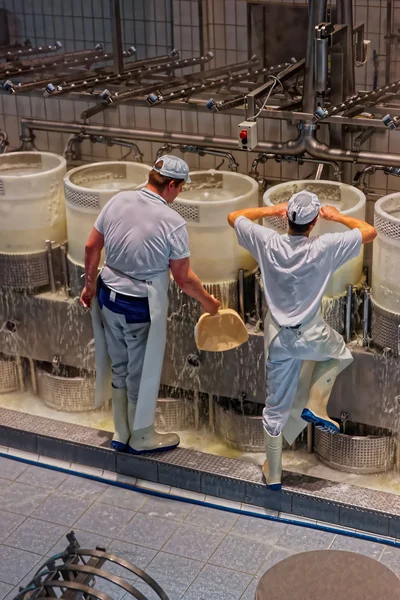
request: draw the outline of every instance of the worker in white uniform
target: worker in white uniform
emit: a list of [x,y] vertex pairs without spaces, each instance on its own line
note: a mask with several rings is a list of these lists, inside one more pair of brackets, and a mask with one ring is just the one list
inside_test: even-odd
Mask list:
[[[308,422],[322,429],[333,433],[339,431],[339,425],[327,415],[327,406],[333,385],[338,374],[352,362],[353,358],[342,337],[325,322],[320,313],[321,300],[331,276],[342,264],[358,256],[362,244],[374,241],[376,234],[374,227],[363,221],[342,214],[336,208],[329,206],[320,207],[320,201],[316,195],[305,190],[293,195],[288,202],[271,207],[239,210],[228,215],[228,221],[235,230],[240,244],[250,252],[258,262],[261,270],[268,310],[264,328],[267,381],[266,405],[263,412],[263,424],[265,433],[266,455],[263,471],[269,489],[281,489],[282,455],[282,433],[291,444]],[[315,361],[309,392],[303,399],[297,425],[291,412],[298,388],[303,361]],[[319,217],[345,225],[350,231],[325,234],[318,237],[309,237]],[[283,235],[253,222],[265,217],[288,217],[288,232]]]
[[[115,432],[112,443],[113,449],[138,454],[150,451],[174,448],[179,444],[179,438],[175,433],[161,434],[155,432],[154,423],[166,340],[169,276],[170,270],[179,287],[186,293],[200,302],[204,310],[211,314],[217,313],[220,303],[204,289],[200,281],[190,267],[188,235],[185,219],[170,207],[186,182],[190,183],[189,168],[186,162],[176,156],[166,155],[157,161],[150,173],[148,184],[141,191],[122,191],[111,198],[98,216],[85,248],[85,287],[81,296],[81,302],[85,308],[92,307],[96,360],[96,406],[100,405],[110,396],[107,384],[107,372],[111,358],[111,393]],[[98,268],[103,247],[105,248],[105,264],[98,278]]]

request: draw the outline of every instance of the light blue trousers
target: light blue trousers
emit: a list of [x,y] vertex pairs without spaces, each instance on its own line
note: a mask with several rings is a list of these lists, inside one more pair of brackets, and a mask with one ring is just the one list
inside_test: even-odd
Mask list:
[[[266,364],[267,386],[267,392],[266,405],[263,412],[263,426],[272,435],[277,435],[281,432],[288,420],[296,395],[299,384],[302,365],[303,361],[314,361],[320,363],[325,362],[326,372],[334,366],[338,366],[338,374],[354,360],[351,353],[345,344],[343,337],[329,326],[319,314],[311,322],[297,330],[283,327],[269,345],[269,356]],[[322,364],[318,370],[318,378],[324,371]]]
[[131,324],[126,322],[126,316],[111,312],[107,307],[103,306],[100,310],[106,338],[107,351],[111,359],[112,377],[112,385],[116,388],[127,388],[128,400],[131,402],[137,402],[148,335],[150,327],[150,323]]

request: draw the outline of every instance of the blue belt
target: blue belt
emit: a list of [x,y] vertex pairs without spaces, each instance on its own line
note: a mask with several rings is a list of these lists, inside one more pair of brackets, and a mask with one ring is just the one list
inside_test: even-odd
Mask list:
[[[150,314],[149,303],[147,297],[137,297],[115,292],[106,285],[100,277],[99,280],[98,301],[100,309],[104,306],[111,311],[115,313],[125,315],[127,323],[146,323],[151,321]],[[113,300],[110,299],[111,294],[113,294]]]

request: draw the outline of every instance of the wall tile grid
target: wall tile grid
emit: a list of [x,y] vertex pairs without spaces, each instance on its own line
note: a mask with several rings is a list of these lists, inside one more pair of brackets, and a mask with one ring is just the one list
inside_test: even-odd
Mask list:
[[[168,53],[174,46],[179,49],[183,58],[200,55],[201,51],[213,50],[215,57],[204,69],[208,69],[247,59],[247,0],[122,0],[124,47],[135,45],[138,59]],[[0,0],[0,7],[8,9],[12,41],[30,38],[34,44],[51,44],[58,38],[66,51],[93,47],[95,43],[103,42],[106,50],[110,52],[112,35],[108,0]],[[236,137],[240,116],[179,110],[170,108],[149,108],[138,106],[119,105],[93,118],[91,123],[223,136]],[[81,113],[90,103],[67,98],[44,99],[27,95],[15,97],[2,94],[0,98],[0,126],[8,132],[12,146],[18,146],[19,122],[20,117],[29,117],[59,120],[80,120]],[[372,48],[381,53],[385,51],[386,15],[386,0],[355,0],[355,25],[364,22],[366,26],[366,37],[371,40],[371,52],[367,65],[356,69],[357,89],[372,89],[374,70]],[[269,161],[258,168],[261,175],[266,175],[270,180],[295,179],[309,176],[315,171],[312,164],[302,165]],[[283,141],[294,137],[296,129],[287,123],[271,119],[260,119],[258,127],[259,139]],[[82,156],[86,160],[119,159],[126,155],[126,149],[83,143]],[[375,151],[400,152],[400,133],[379,132],[363,148]],[[62,153],[69,136],[36,131],[36,144],[41,149]],[[400,189],[400,179],[386,176],[379,172],[370,178],[370,188],[379,195]],[[192,168],[213,168],[221,161],[209,156],[184,155]],[[151,162],[161,144],[148,142],[139,142],[145,162]],[[392,79],[400,78],[400,55],[397,51],[398,42],[394,39],[392,47]],[[242,172],[249,172],[254,155],[233,151]],[[400,27],[400,2],[394,0],[394,32]],[[378,85],[384,84],[384,58],[378,58]],[[203,13],[203,28],[200,32],[200,13]]]

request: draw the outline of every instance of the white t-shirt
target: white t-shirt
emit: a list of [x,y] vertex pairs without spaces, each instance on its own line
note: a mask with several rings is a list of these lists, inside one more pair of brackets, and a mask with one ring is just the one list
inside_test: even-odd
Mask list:
[[270,229],[254,223],[242,216],[235,220],[235,229],[240,245],[249,251],[257,261],[261,270],[267,304],[273,317],[280,326],[297,326],[310,320],[319,310],[322,297],[333,272],[349,260],[358,256],[362,243],[362,235],[360,229],[354,229],[341,233],[324,234],[318,237],[293,236],[286,234],[282,235]]
[[[104,237],[104,244],[107,264],[128,276],[124,277],[105,265],[101,273],[102,281],[112,289],[123,294],[143,297],[147,296],[147,286],[143,282],[168,269],[170,260],[182,259],[190,256],[187,228],[185,220],[165,202],[161,196],[145,188],[139,191],[128,191],[120,192],[110,199],[99,215],[94,226]],[[129,277],[135,278],[142,281],[132,281]]]

